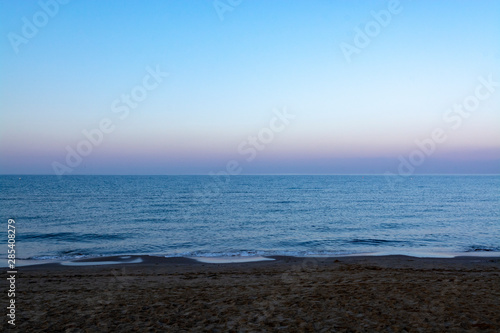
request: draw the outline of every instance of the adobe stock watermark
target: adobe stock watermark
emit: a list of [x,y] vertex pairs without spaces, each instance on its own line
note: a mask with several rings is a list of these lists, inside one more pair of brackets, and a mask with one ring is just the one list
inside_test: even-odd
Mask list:
[[399,0],[390,0],[387,5],[387,9],[383,9],[377,12],[371,10],[370,14],[374,19],[367,22],[362,29],[357,26],[353,29],[355,33],[352,44],[344,42],[340,43],[339,46],[347,62],[351,63],[353,54],[358,54],[370,44],[372,40],[380,34],[383,28],[385,28],[391,23],[393,16],[400,14],[403,10]]
[[[112,134],[116,127],[116,123],[111,118],[105,117],[99,121],[97,127],[89,130],[85,129],[81,132],[84,138],[79,141],[74,146],[66,145],[66,154],[64,162],[56,161],[52,162],[52,167],[55,174],[59,176],[70,173],[82,163],[85,157],[90,155],[94,148],[102,144],[106,135]],[[118,116],[119,120],[124,120],[129,116],[131,111],[137,108],[147,97],[148,93],[156,89],[169,74],[161,71],[157,64],[156,68],[146,67],[147,74],[143,77],[141,84],[136,85],[131,89],[129,94],[123,94],[111,103],[111,111]]]
[[54,18],[58,13],[61,5],[64,5],[70,2],[70,0],[42,0],[38,2],[40,10],[36,12],[29,18],[23,16],[21,19],[22,25],[20,33],[10,32],[7,35],[12,48],[17,55],[19,52],[19,47],[24,44],[26,44],[38,34],[40,30],[46,26],[52,18]]
[[[204,185],[202,190],[193,191],[193,196],[197,201],[205,204],[209,204],[213,200],[220,196],[230,181],[231,177],[243,173],[243,164],[246,162],[251,162],[257,158],[258,153],[262,151],[273,142],[277,135],[285,130],[289,126],[296,116],[288,111],[285,107],[281,110],[277,109],[273,110],[273,116],[269,121],[268,126],[262,128],[253,135],[250,135],[237,145],[237,151],[242,158],[243,156],[243,162],[236,159],[228,160],[224,169],[216,172],[211,171],[208,175],[212,176],[210,183]],[[188,219],[193,214],[193,210],[189,210],[184,214],[184,219]]]
[[398,156],[399,164],[397,168],[397,175],[390,172],[385,173],[387,181],[394,185],[394,182],[400,181],[405,177],[413,175],[417,167],[421,166],[425,161],[429,157],[436,152],[438,146],[448,140],[448,135],[452,132],[457,130],[462,126],[464,119],[468,119],[478,108],[482,102],[490,98],[500,83],[494,80],[491,73],[486,79],[482,76],[478,77],[479,83],[474,90],[474,93],[467,96],[461,102],[454,105],[443,113],[442,118],[446,126],[433,128],[428,137],[421,140],[414,141],[416,147],[405,157],[401,155]]
[[243,2],[243,0],[214,0],[213,2],[213,6],[218,16],[220,21],[224,21],[224,16],[226,12],[231,12]]

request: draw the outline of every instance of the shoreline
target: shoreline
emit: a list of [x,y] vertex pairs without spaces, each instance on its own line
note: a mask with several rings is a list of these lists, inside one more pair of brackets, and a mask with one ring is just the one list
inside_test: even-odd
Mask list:
[[[400,332],[480,330],[484,332],[497,332],[500,328],[500,257],[419,258],[395,255],[391,256],[308,257],[273,256],[274,260],[240,263],[204,263],[188,258],[169,258],[145,256],[105,257],[82,260],[86,262],[108,263],[122,260],[121,264],[81,266],[66,266],[54,263],[19,268],[16,280],[16,327],[22,331],[39,332],[47,331],[56,332],[114,331],[218,331],[222,332],[281,331],[315,331],[319,332],[384,331]],[[8,327],[4,320],[4,330]]]
[[[338,263],[351,264],[358,264],[383,265],[387,268],[394,268],[411,267],[415,268],[430,267],[436,268],[469,266],[473,267],[479,264],[491,263],[500,265],[500,256],[484,256],[464,255],[452,257],[419,257],[396,254],[388,255],[353,255],[330,257],[312,257],[278,256],[259,257],[259,260],[252,260],[232,261],[232,257],[168,257],[145,255],[109,256],[85,258],[73,260],[55,261],[24,266],[19,266],[21,271],[28,270],[48,269],[58,267],[64,269],[100,267],[104,269],[133,268],[148,267],[152,266],[167,267],[181,265],[185,266],[210,267],[233,267],[249,265],[255,266],[268,265],[284,265],[314,262],[329,265]],[[212,262],[199,259],[218,259]],[[245,259],[253,257],[242,257]]]
[[[469,258],[500,258],[500,252],[492,251],[460,252],[417,252],[413,251],[401,252],[394,252],[383,251],[379,252],[371,252],[337,255],[311,256],[275,255],[221,256],[171,256],[143,254],[123,254],[96,256],[91,256],[72,258],[36,259],[16,259],[16,267],[23,267],[53,264],[59,264],[65,266],[76,266],[80,263],[91,266],[93,262],[97,265],[106,265],[102,262],[108,261],[109,265],[120,264],[131,264],[129,258],[140,259],[147,262],[154,258],[177,259],[190,259],[208,264],[213,263],[227,264],[228,263],[235,263],[256,262],[270,260],[275,257],[307,259],[332,259],[359,257],[378,257],[401,256],[413,258],[430,259],[449,259],[466,257]],[[7,268],[7,259],[3,259],[0,268]]]

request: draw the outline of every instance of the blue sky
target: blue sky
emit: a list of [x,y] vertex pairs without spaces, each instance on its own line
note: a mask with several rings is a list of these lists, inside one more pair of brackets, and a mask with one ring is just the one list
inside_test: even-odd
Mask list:
[[[0,173],[61,174],[206,174],[225,169],[228,161],[237,160],[243,174],[332,173],[396,173],[406,162],[416,173],[498,173],[500,169],[500,87],[484,86],[483,81],[500,82],[500,3],[496,1],[229,1],[71,1],[66,4],[48,1],[0,1],[0,45],[2,57],[0,64]],[[122,97],[143,84],[149,69],[168,73],[122,120],[112,106],[117,99],[123,107]],[[285,110],[295,117],[283,129],[253,148],[249,137],[263,138],[278,110]],[[81,132],[96,130],[103,119],[111,120],[114,129],[81,155],[77,152],[89,140]],[[356,46],[357,33],[378,25],[368,38],[369,43],[347,58],[340,45]],[[474,101],[477,88],[483,97],[466,116],[447,112],[457,104]],[[442,129],[447,139],[434,143],[430,154],[415,143],[431,139],[434,129]],[[376,21],[373,14],[390,13],[385,26]],[[38,30],[34,36],[26,36],[26,22]],[[255,149],[256,157],[249,161],[245,149]],[[69,151],[75,151],[81,157],[68,161]]]

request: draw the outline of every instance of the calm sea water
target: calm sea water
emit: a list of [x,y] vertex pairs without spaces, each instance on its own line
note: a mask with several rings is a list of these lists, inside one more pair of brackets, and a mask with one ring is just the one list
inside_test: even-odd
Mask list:
[[398,182],[389,181],[385,176],[238,176],[227,179],[204,176],[71,176],[59,178],[55,176],[0,176],[1,190],[1,220],[5,227],[2,242],[3,253],[7,252],[7,219],[14,218],[16,222],[16,249],[18,258],[33,259],[65,258],[119,254],[150,254],[172,256],[293,255],[336,255],[371,252],[402,253],[476,252],[500,251],[500,176],[413,176]]

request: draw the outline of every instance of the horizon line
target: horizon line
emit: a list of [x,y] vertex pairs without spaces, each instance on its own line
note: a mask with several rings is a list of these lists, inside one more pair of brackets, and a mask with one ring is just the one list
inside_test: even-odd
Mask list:
[[[366,173],[354,173],[350,174],[346,173],[330,173],[332,174],[324,173],[313,174],[303,173],[257,173],[255,174],[248,174],[228,175],[229,177],[248,176],[398,176],[402,177],[425,176],[500,176],[500,173],[471,173],[467,174],[461,173],[422,173],[407,175],[394,174]],[[61,175],[57,175],[50,173],[45,174],[0,174],[0,176],[50,176],[61,177],[84,176],[206,176],[210,177],[219,176],[225,176],[227,175],[208,174],[83,174]]]

